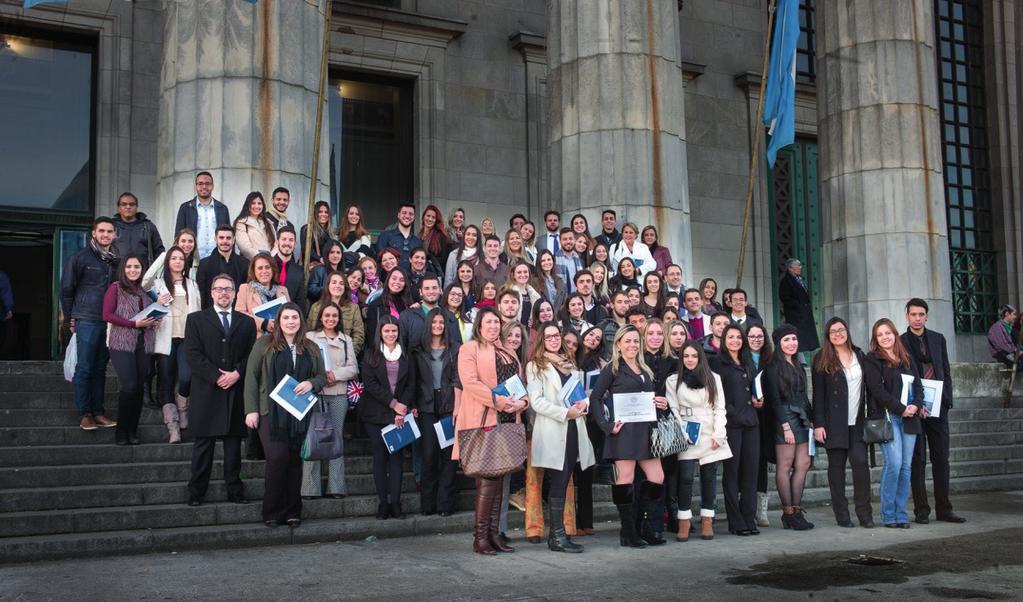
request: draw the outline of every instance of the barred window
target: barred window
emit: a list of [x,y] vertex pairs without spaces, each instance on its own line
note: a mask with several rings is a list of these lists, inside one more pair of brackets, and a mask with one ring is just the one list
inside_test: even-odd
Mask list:
[[798,81],[814,82],[816,77],[815,66],[815,0],[799,0],[799,21],[800,35],[797,43],[796,58],[796,73]]

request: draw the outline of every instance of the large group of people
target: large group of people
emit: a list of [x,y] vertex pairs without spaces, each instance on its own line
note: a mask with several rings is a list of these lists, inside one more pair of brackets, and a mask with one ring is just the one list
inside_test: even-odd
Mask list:
[[[381,432],[415,419],[422,438],[412,447],[422,514],[456,512],[456,472],[469,434],[500,425],[525,425],[527,451],[518,470],[477,477],[473,551],[488,555],[513,551],[506,533],[509,500],[521,499],[530,543],[546,542],[552,551],[578,553],[583,547],[571,539],[593,534],[593,484],[609,481],[621,521],[620,544],[631,548],[664,544],[666,530],[678,541],[713,538],[719,474],[730,534],[753,537],[768,525],[768,463],[774,463],[782,527],[799,531],[813,528],[802,502],[815,447],[826,451],[832,506],[838,526],[854,527],[846,498],[845,465],[852,465],[855,515],[860,527],[874,527],[865,424],[883,421],[880,521],[888,528],[908,528],[907,501],[912,490],[917,523],[926,523],[931,515],[923,475],[929,447],[937,520],[962,522],[949,503],[948,417],[953,395],[945,338],[926,327],[927,302],[913,298],[906,304],[907,331],[901,335],[888,317],[874,323],[866,352],[857,347],[844,319],[828,319],[820,343],[799,261],[790,259],[779,292],[784,321],[771,331],[742,288],[719,290],[711,277],[692,288],[653,226],[638,227],[606,209],[595,235],[580,213],[563,226],[560,213],[548,210],[539,226],[517,213],[502,236],[493,220],[481,216],[477,225],[459,208],[446,221],[437,206],[426,206],[416,229],[416,206],[403,203],[393,225],[372,241],[358,206],[346,207],[335,227],[329,205],[316,202],[313,222],[299,227],[288,214],[290,192],[277,187],[268,204],[258,190],[249,194],[233,223],[224,204],[213,198],[213,176],[201,171],[195,179],[196,196],[179,207],[173,245],[168,250],[130,192],[120,195],[117,218],[97,217],[87,247],[70,258],[61,282],[62,310],[77,340],[74,397],[82,430],[114,427],[117,445],[137,445],[139,417],[148,397],[163,414],[169,443],[180,443],[182,430],[195,437],[188,504],[204,503],[217,439],[222,439],[229,502],[247,503],[240,474],[242,439],[261,449],[266,462],[262,517],[268,526],[301,524],[303,498],[347,496],[344,458],[304,462],[299,452],[309,427],[273,400],[270,393],[285,376],[294,378],[296,396],[315,392],[337,433],[361,427],[369,438],[379,519],[402,518],[403,453],[390,453]],[[109,357],[119,378],[117,421],[105,415],[104,372]],[[922,379],[943,381],[941,416],[929,416]],[[446,447],[434,425],[453,420],[454,442]],[[284,302],[272,317],[257,315],[257,307],[277,299]],[[692,491],[699,475],[699,521],[694,521]],[[565,396],[576,382],[586,396]],[[525,390],[515,393],[506,386],[518,379]],[[159,316],[145,314],[153,304],[164,307]],[[808,368],[803,354],[819,349]]]

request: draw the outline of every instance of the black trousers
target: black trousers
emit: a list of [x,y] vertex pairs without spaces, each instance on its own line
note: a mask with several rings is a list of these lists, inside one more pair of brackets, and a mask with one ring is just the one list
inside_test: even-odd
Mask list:
[[850,444],[849,449],[827,449],[828,464],[827,473],[833,510],[837,521],[843,523],[850,520],[846,490],[846,463],[850,465],[852,470],[855,512],[860,524],[872,522],[872,513],[870,483],[870,471],[868,463],[867,446],[862,440],[854,426],[850,426],[848,435]]
[[568,420],[567,427],[566,446],[562,470],[544,469],[545,476],[549,481],[549,498],[565,500],[567,493],[568,484],[578,463],[579,435],[575,420]]
[[264,493],[262,507],[262,516],[264,521],[275,521],[282,524],[289,518],[301,518],[302,502],[301,498],[302,470],[302,461],[297,448],[292,448],[288,442],[271,440],[269,416],[260,416],[258,431],[265,455]]
[[953,509],[949,498],[950,474],[949,455],[950,451],[949,432],[946,409],[940,418],[929,418],[921,421],[924,431],[922,435],[917,435],[912,462],[911,484],[915,516],[920,517],[927,517],[932,509],[929,504],[925,481],[926,475],[927,452],[929,446],[935,505],[935,514],[940,517],[950,514]]
[[390,454],[381,435],[381,430],[387,425],[371,424],[364,424],[370,443],[373,465],[373,475],[379,504],[387,504],[389,496],[391,504],[400,503],[403,453],[399,452]]
[[576,519],[577,528],[584,529],[593,529],[593,486],[598,468],[601,462],[604,438],[603,433],[591,416],[587,416],[586,425],[586,431],[594,450],[597,464],[582,471],[581,466],[576,466],[574,473],[574,481],[576,488],[576,502],[577,506]]
[[110,350],[110,358],[118,377],[119,390],[118,395],[118,422],[116,428],[117,436],[126,436],[137,431],[142,408],[142,384],[148,377],[150,355],[145,353],[144,348],[139,345],[134,352]]
[[727,428],[727,439],[733,455],[730,459],[724,460],[724,467],[722,483],[725,501],[729,530],[734,531],[751,529],[755,526],[757,473],[760,451],[760,432],[758,426],[749,427]]
[[443,449],[439,449],[439,443],[434,426],[443,416],[435,414],[419,413],[418,423],[421,433],[421,445],[422,459],[420,492],[422,511],[427,512],[450,512],[454,510],[456,493],[455,482],[457,463],[451,459],[453,445]]
[[[191,462],[191,477],[188,484],[189,496],[200,499],[206,495],[212,470],[217,437],[197,437],[194,443]],[[228,497],[233,498],[244,497],[244,487],[240,477],[241,465],[241,445],[242,437],[223,437],[224,458],[223,467],[223,474],[227,489]]]

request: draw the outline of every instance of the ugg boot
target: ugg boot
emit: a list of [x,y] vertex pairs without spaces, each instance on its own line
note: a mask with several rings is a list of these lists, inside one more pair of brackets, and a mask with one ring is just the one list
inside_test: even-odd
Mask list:
[[692,510],[680,510],[677,515],[678,525],[676,536],[677,541],[682,542],[686,542],[689,540],[692,515]]
[[714,535],[713,524],[715,513],[714,509],[701,509],[700,513],[701,519],[701,539],[706,540],[714,540]]
[[767,493],[757,492],[757,498],[758,506],[755,520],[759,527],[770,527],[770,524],[768,516],[768,507],[769,499]]
[[619,513],[621,525],[620,536],[620,546],[625,547],[642,548],[646,547],[646,543],[640,538],[636,530],[635,519],[633,508],[633,484],[620,485],[615,483],[612,487],[612,496]]
[[169,434],[169,443],[176,444],[181,442],[181,438],[179,424],[179,416],[177,407],[173,404],[166,404],[162,406],[164,421]]
[[654,514],[657,504],[661,497],[663,486],[660,484],[648,481],[644,481],[641,487],[641,515],[642,519],[640,535],[643,540],[649,545],[661,545],[667,542],[656,534],[650,524],[649,518]]
[[175,400],[179,418],[180,428],[183,430],[187,430],[189,424],[188,419],[189,397],[185,397],[177,394]]

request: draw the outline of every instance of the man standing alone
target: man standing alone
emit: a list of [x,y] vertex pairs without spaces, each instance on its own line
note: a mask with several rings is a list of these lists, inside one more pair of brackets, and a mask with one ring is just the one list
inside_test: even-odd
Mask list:
[[820,346],[814,317],[811,297],[806,283],[801,274],[803,265],[799,259],[791,258],[786,263],[786,272],[779,284],[779,296],[784,322],[795,326],[798,332],[799,352],[812,351]]
[[247,358],[256,338],[255,324],[252,318],[234,310],[235,282],[226,273],[214,276],[211,287],[213,306],[187,316],[183,351],[192,371],[192,385],[190,411],[190,429],[195,438],[192,455],[191,476],[188,486],[190,506],[200,506],[206,493],[212,468],[216,438],[222,439],[224,450],[224,475],[229,502],[246,503],[240,474],[241,464],[241,441],[245,434],[243,390]]

